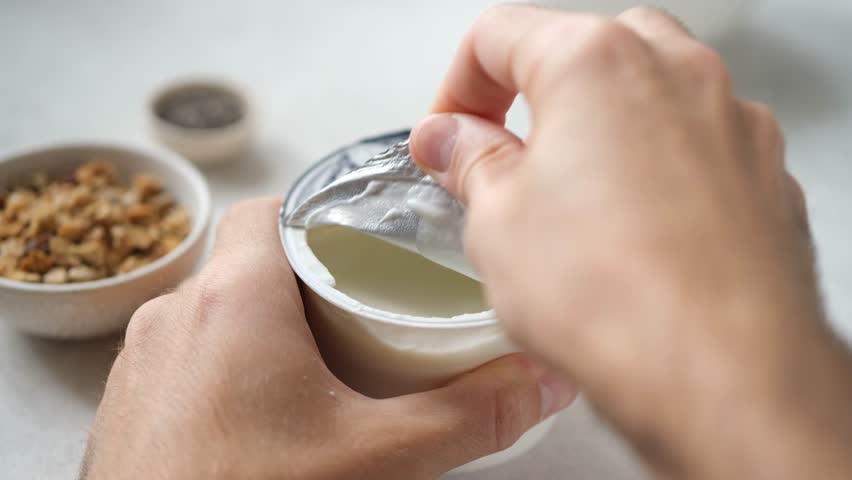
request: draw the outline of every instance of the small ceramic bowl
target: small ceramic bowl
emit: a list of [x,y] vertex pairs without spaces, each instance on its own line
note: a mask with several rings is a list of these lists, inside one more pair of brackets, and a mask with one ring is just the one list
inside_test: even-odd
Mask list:
[[247,150],[254,135],[255,119],[252,103],[244,90],[232,83],[217,78],[191,77],[174,81],[163,86],[152,95],[147,108],[148,120],[153,136],[161,143],[201,166],[221,163],[238,158]]
[[193,272],[204,251],[211,211],[210,193],[206,182],[197,169],[178,155],[163,149],[122,143],[93,141],[75,141],[44,144],[0,153],[0,188],[37,172],[45,172],[51,176],[66,175],[79,165],[94,158],[107,160],[114,164],[126,182],[132,174],[145,172],[158,176],[165,189],[175,196],[177,203],[188,211],[192,222],[190,233],[179,246],[163,257],[143,267],[125,274],[89,282],[54,285],[24,283],[0,277],[0,320],[14,324],[19,330],[33,335],[63,339],[79,339],[103,336],[121,329],[126,325],[134,311],[146,301],[177,285]]

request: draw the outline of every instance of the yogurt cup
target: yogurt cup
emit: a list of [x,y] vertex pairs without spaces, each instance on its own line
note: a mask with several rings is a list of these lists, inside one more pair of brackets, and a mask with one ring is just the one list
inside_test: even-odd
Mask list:
[[[436,388],[458,375],[504,355],[519,351],[499,326],[493,311],[488,310],[451,316],[414,315],[367,305],[335,288],[333,278],[309,245],[309,233],[302,229],[286,227],[284,218],[307,198],[322,188],[341,171],[360,164],[394,144],[406,139],[410,132],[406,130],[364,140],[343,148],[322,159],[311,168],[294,184],[281,209],[280,231],[283,248],[298,278],[307,318],[326,364],[339,379],[360,393],[376,398],[397,396]],[[480,459],[454,470],[452,474],[484,469],[512,459],[528,450],[544,437],[556,418],[552,417],[529,431],[509,449]],[[358,250],[353,247],[352,255],[372,255],[359,245]]]

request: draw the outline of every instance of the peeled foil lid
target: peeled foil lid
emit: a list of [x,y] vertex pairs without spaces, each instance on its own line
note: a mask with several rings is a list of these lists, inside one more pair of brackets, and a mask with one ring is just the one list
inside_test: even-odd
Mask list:
[[463,252],[464,206],[413,162],[406,140],[375,156],[360,166],[351,165],[349,170],[333,177],[328,184],[297,207],[286,217],[287,227],[308,229],[324,226],[341,226],[351,228],[403,248],[471,278],[478,279],[477,274]]

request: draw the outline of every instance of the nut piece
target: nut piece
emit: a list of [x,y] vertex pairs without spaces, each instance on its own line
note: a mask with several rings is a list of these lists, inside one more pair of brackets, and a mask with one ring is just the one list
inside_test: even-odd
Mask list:
[[72,218],[59,224],[57,231],[58,236],[74,242],[81,240],[88,232],[92,224],[88,220],[81,218]]
[[37,273],[33,273],[20,270],[14,270],[8,274],[7,273],[7,277],[13,280],[21,281],[22,282],[37,283],[41,282],[41,275]]
[[34,250],[30,252],[19,261],[19,268],[24,271],[42,274],[50,270],[53,265],[53,261],[49,258],[47,254],[40,250]]
[[43,282],[49,284],[64,284],[68,282],[68,271],[63,268],[54,268],[49,271],[43,276]]
[[35,200],[35,196],[32,192],[25,190],[17,190],[8,195],[5,202],[4,213],[10,218],[29,208]]
[[11,223],[0,223],[0,239],[4,239],[14,237],[20,234],[24,229],[24,223],[13,222]]
[[164,232],[181,237],[185,237],[189,232],[189,217],[186,211],[182,208],[174,208],[168,213],[162,221],[161,226]]
[[113,165],[105,161],[99,160],[95,160],[78,167],[75,173],[75,177],[78,182],[82,184],[98,186],[111,185],[117,183],[118,176]]
[[126,209],[127,219],[131,222],[137,224],[146,224],[151,222],[155,217],[155,209],[148,205],[134,205]]
[[85,266],[76,266],[69,269],[68,274],[68,278],[73,282],[78,282],[91,281],[100,278],[97,272],[93,269],[89,267]]
[[133,255],[128,257],[118,266],[117,271],[120,273],[126,273],[139,268],[151,262],[147,259],[145,259],[138,256]]
[[14,258],[0,255],[0,276],[7,276],[16,269],[16,261]]
[[146,200],[147,204],[153,208],[157,213],[161,215],[169,209],[174,206],[175,200],[173,196],[167,192],[162,192],[158,194],[151,197]]
[[0,258],[11,258],[15,260],[25,254],[25,246],[24,241],[19,238],[11,238],[4,241],[0,242]]
[[159,193],[162,189],[160,181],[155,177],[151,175],[142,174],[140,175],[136,175],[133,179],[133,189],[141,200],[144,201],[153,195]]

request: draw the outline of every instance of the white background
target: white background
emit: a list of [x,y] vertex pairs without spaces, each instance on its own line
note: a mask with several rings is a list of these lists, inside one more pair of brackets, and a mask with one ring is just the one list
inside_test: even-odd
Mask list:
[[[244,84],[254,95],[260,111],[260,134],[252,153],[237,163],[207,171],[218,211],[236,199],[261,194],[282,194],[310,163],[332,149],[363,136],[414,124],[424,113],[462,33],[489,1],[238,1],[52,1],[0,0],[0,148],[67,136],[147,140],[144,115],[146,97],[159,83],[187,73],[222,73]],[[833,323],[852,339],[852,225],[851,219],[852,87],[852,5],[848,1],[766,0],[717,44],[730,63],[741,94],[768,102],[776,109],[787,134],[790,166],[808,191],[824,286]],[[116,340],[79,343],[59,343],[25,337],[0,324],[0,478],[73,478],[78,468],[86,434],[115,351]],[[616,436],[607,432],[582,401],[565,413],[547,440],[519,462],[471,478],[513,479],[530,478],[643,478],[642,472]],[[522,108],[512,114],[509,125],[522,134],[529,127]]]

